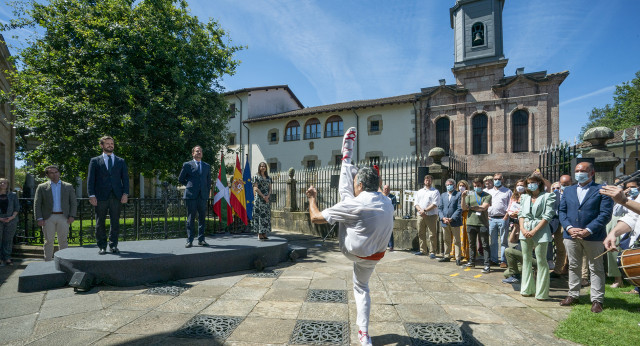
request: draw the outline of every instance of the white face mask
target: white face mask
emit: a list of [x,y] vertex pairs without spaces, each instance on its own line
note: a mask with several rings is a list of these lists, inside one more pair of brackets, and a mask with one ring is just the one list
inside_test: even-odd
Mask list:
[[463,192],[467,189],[463,186],[460,186],[459,189],[460,192]]
[[517,185],[516,190],[519,193],[523,193],[525,191],[525,187],[523,186],[518,186]]

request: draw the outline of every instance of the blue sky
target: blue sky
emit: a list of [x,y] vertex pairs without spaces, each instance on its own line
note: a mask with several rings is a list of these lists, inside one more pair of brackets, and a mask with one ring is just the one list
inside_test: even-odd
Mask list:
[[[235,44],[249,46],[235,56],[242,61],[235,76],[226,76],[222,84],[229,90],[287,83],[306,107],[354,100],[377,98],[419,92],[421,88],[435,85],[443,78],[453,84],[453,33],[449,21],[449,8],[455,4],[454,0],[351,1],[315,0],[188,0],[192,13],[201,19],[216,18],[227,31]],[[504,53],[509,62],[504,73],[513,76],[517,67],[525,67],[525,72],[545,71],[552,73],[568,70],[570,74],[560,88],[560,139],[573,141],[586,121],[590,110],[611,103],[615,86],[631,79],[640,68],[640,32],[635,25],[640,8],[640,2],[631,0],[598,1],[594,0],[571,1],[547,0],[525,1],[507,0],[503,11]],[[8,7],[4,3],[0,9],[0,22],[11,17]]]

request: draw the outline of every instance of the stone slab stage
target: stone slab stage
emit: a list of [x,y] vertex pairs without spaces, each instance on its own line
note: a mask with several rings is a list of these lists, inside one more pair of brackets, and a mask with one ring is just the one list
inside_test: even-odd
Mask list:
[[74,273],[81,272],[92,274],[95,278],[97,285],[106,285],[126,287],[150,283],[184,279],[252,269],[256,269],[256,260],[260,260],[262,265],[266,267],[273,266],[292,257],[299,258],[307,256],[307,248],[289,245],[286,239],[272,236],[267,241],[261,241],[254,235],[221,235],[207,238],[208,247],[198,246],[196,240],[192,248],[185,248],[185,239],[148,240],[119,242],[120,254],[113,254],[108,251],[106,255],[99,255],[97,246],[72,247],[56,252],[54,262],[37,262],[28,265],[19,278],[18,292],[30,292],[58,288],[67,285]]

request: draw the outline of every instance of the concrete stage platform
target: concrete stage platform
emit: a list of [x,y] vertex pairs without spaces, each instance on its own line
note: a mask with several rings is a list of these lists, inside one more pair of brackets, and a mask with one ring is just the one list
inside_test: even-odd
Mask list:
[[18,292],[29,292],[51,289],[66,286],[75,272],[84,272],[94,275],[97,284],[127,287],[150,283],[183,279],[244,270],[254,269],[256,260],[261,260],[264,266],[273,266],[290,258],[291,252],[295,250],[295,257],[306,257],[307,249],[290,245],[285,238],[271,236],[269,240],[261,241],[254,235],[221,235],[205,239],[211,245],[207,247],[198,246],[195,240],[193,248],[185,248],[185,239],[125,241],[119,243],[120,254],[111,254],[99,255],[97,246],[72,247],[56,252],[54,262],[38,262],[30,264],[19,277]]

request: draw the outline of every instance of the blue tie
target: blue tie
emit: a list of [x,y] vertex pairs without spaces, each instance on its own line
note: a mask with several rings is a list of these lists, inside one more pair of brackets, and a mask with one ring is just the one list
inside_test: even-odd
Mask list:
[[197,161],[198,174],[199,173],[201,173],[201,170],[200,161]]
[[108,155],[107,166],[108,171],[110,172],[112,167],[112,159],[111,155]]

